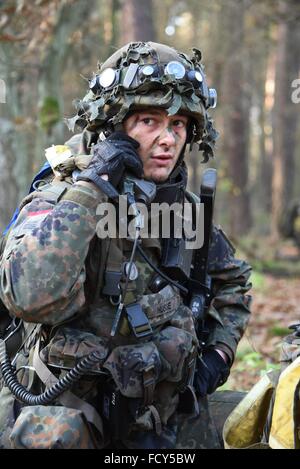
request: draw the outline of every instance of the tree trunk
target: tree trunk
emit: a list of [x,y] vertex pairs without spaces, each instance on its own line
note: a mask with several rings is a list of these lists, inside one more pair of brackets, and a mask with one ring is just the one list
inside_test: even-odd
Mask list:
[[153,14],[153,7],[152,0],[122,0],[121,29],[121,36],[123,44],[134,41],[155,41],[156,36],[154,27]]
[[[72,45],[71,38],[71,34],[79,27],[83,20],[87,21],[87,9],[85,1],[81,0],[74,3],[71,9],[69,4],[63,4],[58,13],[57,21],[53,33],[53,38],[49,45],[40,67],[39,85],[38,89],[39,93],[39,111],[40,109],[39,124],[36,136],[35,159],[37,167],[39,167],[44,157],[44,149],[53,144],[62,144],[64,140],[65,126],[63,119],[64,114],[63,91],[63,80],[64,64],[69,50]],[[51,113],[57,113],[57,118],[47,124],[47,119]],[[94,1],[89,1],[89,11],[93,11]]]
[[1,144],[0,149],[0,232],[8,222],[13,211],[27,189],[28,179],[28,174],[30,170],[29,144],[31,131],[26,126],[26,114],[22,97],[22,88],[26,72],[24,70],[22,75],[15,73],[15,68],[16,64],[14,56],[15,48],[6,44],[1,44],[0,53],[0,75],[4,80],[6,84],[6,103],[0,104],[1,108],[0,139]]
[[229,204],[228,209],[230,212],[230,227],[231,235],[235,236],[246,234],[252,223],[248,183],[248,151],[249,117],[249,101],[245,90],[243,86],[244,80],[244,76],[243,72],[244,68],[242,50],[244,38],[244,1],[242,0],[234,5],[230,4],[226,12],[228,29],[231,32],[227,39],[227,54],[224,66],[224,84],[221,98],[224,104],[224,151],[227,158],[227,166],[226,171],[230,181]]
[[274,126],[273,130],[274,140],[273,170],[272,187],[272,228],[274,237],[278,238],[280,234],[280,226],[282,217],[293,195],[294,185],[296,133],[299,108],[292,101],[291,97],[292,91],[291,84],[294,79],[298,77],[300,61],[300,47],[299,26],[295,13],[297,8],[299,13],[299,6],[297,0],[291,0],[282,4],[282,9],[283,17],[278,27],[277,50],[275,85],[274,122]]

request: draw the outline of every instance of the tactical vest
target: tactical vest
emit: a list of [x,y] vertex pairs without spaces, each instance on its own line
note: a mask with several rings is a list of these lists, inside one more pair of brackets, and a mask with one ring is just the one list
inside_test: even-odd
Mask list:
[[[112,297],[116,296],[114,289],[114,283],[122,283],[122,275],[124,267],[132,248],[132,243],[123,239],[106,239],[97,245],[96,235],[95,238],[91,243],[90,252],[88,256],[87,267],[87,276],[89,277],[92,287],[87,286],[85,292],[89,302],[94,302],[100,295],[104,288],[104,294]],[[167,286],[163,290],[158,296],[160,300],[159,304],[155,305],[154,298],[148,288],[148,293],[143,295],[144,290],[147,290],[146,286],[152,274],[151,270],[144,260],[139,259],[138,263],[140,272],[137,280],[131,281],[130,286],[124,302],[131,303],[135,301],[142,301],[143,308],[146,308],[151,324],[158,325],[168,321],[171,311],[177,308],[180,303],[180,295],[175,293],[171,287]],[[46,173],[47,179],[40,180],[36,177],[33,183],[38,190],[32,192],[23,200],[18,212],[28,203],[34,198],[38,196],[52,201],[55,205],[72,184],[70,179],[61,181],[49,182],[49,178],[54,177]],[[157,264],[161,253],[161,246],[159,240],[149,238],[142,241],[142,246],[147,249],[150,249],[152,261]],[[10,321],[7,318],[7,311],[0,298],[1,323],[5,324]],[[5,247],[7,238],[10,230],[6,229],[5,234],[1,237],[0,246],[0,261]],[[188,191],[186,195],[189,202],[196,203],[200,200],[198,197]],[[122,327],[125,331],[128,327],[125,320]],[[98,265],[102,265],[102,270],[98,270]],[[39,186],[35,185],[38,181]],[[16,218],[14,215],[13,222]],[[93,255],[94,259],[90,260]],[[145,296],[144,300],[141,296]]]
[[[128,321],[128,315],[122,318],[119,330],[113,342],[109,338],[109,332],[117,308],[112,279],[118,279],[122,289],[124,266],[128,263],[133,243],[125,239],[115,239],[99,240],[95,237],[91,243],[86,262],[87,280],[85,290],[87,302],[82,315],[48,331],[48,340],[42,344],[38,343],[38,353],[31,352],[30,361],[36,369],[40,378],[46,385],[45,376],[54,382],[48,372],[43,372],[43,363],[51,369],[70,369],[91,350],[96,349],[103,353],[103,361],[100,368],[109,372],[123,398],[135,400],[143,411],[133,423],[139,428],[148,429],[152,424],[159,433],[161,424],[165,424],[178,405],[179,395],[184,396],[187,388],[191,382],[198,345],[191,312],[183,303],[179,293],[170,285],[165,286],[162,290],[154,294],[149,289],[149,283],[153,273],[143,259],[136,257],[136,266],[139,276],[135,279],[130,281],[124,304],[130,309],[133,305],[140,305],[144,314],[145,321],[134,325],[134,310],[132,311],[133,321]],[[24,205],[37,195],[57,203],[70,186],[70,181],[47,182],[24,199]],[[160,244],[158,240],[144,239],[143,244],[153,262],[158,263],[160,255]],[[27,387],[34,378],[24,372],[21,379]],[[41,328],[35,330],[40,334]],[[39,354],[42,359],[39,364]]]

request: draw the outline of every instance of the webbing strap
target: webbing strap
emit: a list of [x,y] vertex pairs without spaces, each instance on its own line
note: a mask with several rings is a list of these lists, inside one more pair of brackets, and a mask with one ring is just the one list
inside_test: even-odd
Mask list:
[[[65,391],[62,395],[58,397],[59,402],[68,407],[77,409],[81,411],[84,415],[88,422],[94,425],[99,432],[102,438],[104,438],[103,422],[100,416],[96,410],[91,405],[72,393],[71,391]],[[52,373],[49,369],[43,362],[39,356],[39,349],[40,341],[39,339],[35,347],[33,358],[33,365],[39,377],[44,384],[49,387],[55,384],[58,380]]]
[[155,378],[155,370],[153,365],[143,370],[142,374],[143,378],[144,396],[144,400],[143,405],[146,407],[151,404],[152,404],[154,397],[154,391],[156,383]]
[[[64,193],[60,200],[63,201],[69,201],[77,203],[86,207],[96,208],[99,204],[101,201],[100,197],[95,197],[90,193],[86,193],[88,192],[83,189],[82,191],[80,186],[70,188],[65,194]],[[99,195],[102,197],[102,194]]]
[[152,417],[153,415],[155,430],[158,435],[160,435],[162,431],[162,426],[160,417],[158,412],[155,406],[151,405],[149,405],[148,408],[150,410]]
[[191,350],[190,353],[185,361],[184,371],[183,376],[178,386],[178,392],[182,392],[186,389],[188,385],[193,383],[195,370],[196,359],[198,351],[197,346],[193,345]]
[[[121,240],[110,240],[108,251],[108,254],[106,268],[107,271],[119,272],[121,270],[123,259],[123,255],[122,240],[120,239]],[[120,246],[117,245],[117,241],[120,243]]]

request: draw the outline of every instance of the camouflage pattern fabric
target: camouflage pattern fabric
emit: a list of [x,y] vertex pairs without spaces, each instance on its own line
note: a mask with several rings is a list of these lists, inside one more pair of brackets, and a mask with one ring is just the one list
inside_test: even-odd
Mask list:
[[[2,300],[13,315],[30,322],[41,322],[45,324],[56,324],[72,317],[85,303],[84,289],[86,277],[85,260],[88,253],[89,243],[95,235],[97,218],[95,212],[100,197],[94,191],[77,185],[73,192],[86,194],[86,207],[70,200],[61,200],[55,207],[51,202],[36,198],[23,208],[17,221],[8,238],[0,270]],[[249,316],[249,299],[245,294],[251,286],[248,281],[251,269],[246,262],[236,260],[232,249],[226,241],[221,231],[215,228],[213,235],[209,261],[209,272],[213,280],[214,298],[209,312],[212,328],[209,345],[219,344],[233,358],[237,343],[245,329]],[[30,285],[35,285],[34,290]]]
[[172,417],[168,420],[168,425],[163,425],[161,433],[158,435],[154,430],[146,431],[133,431],[129,437],[122,440],[123,448],[134,449],[170,449],[175,448],[176,444],[177,435],[178,429],[178,417],[176,413],[173,413]]
[[[61,323],[68,323],[63,332],[69,329],[66,339],[52,342],[52,357],[60,365],[71,365],[77,357],[76,351],[85,350],[83,354],[97,343],[103,345],[103,358],[109,353],[116,354],[115,347],[133,347],[129,356],[131,362],[137,342],[126,325],[111,339],[110,332],[116,309],[106,298],[95,295],[95,287],[98,283],[98,268],[101,263],[95,254],[101,252],[101,241],[95,237],[97,221],[96,208],[99,202],[105,200],[101,194],[89,187],[74,184],[57,203],[36,193],[23,208],[16,223],[9,234],[0,268],[1,294],[3,301],[12,314],[27,321],[56,327],[58,336],[62,334]],[[178,388],[192,347],[197,345],[193,321],[190,310],[182,304],[182,300],[174,288],[156,295],[150,294],[149,285],[154,273],[137,255],[136,261],[140,276],[129,287],[133,296],[137,297],[146,312],[157,311],[157,315],[148,318],[156,328],[151,347],[155,344],[158,354],[154,353],[155,363],[162,362],[157,368],[157,380],[154,396],[154,401],[165,429],[168,434],[168,422],[174,415],[178,401]],[[210,331],[208,346],[216,346],[222,350],[233,360],[237,344],[245,329],[249,316],[249,299],[245,294],[249,288],[250,267],[245,263],[235,259],[233,250],[220,230],[215,227],[209,261],[209,270],[213,280],[214,299],[209,310],[208,326]],[[140,379],[132,374],[122,376],[118,372],[115,376],[125,392],[133,393]],[[145,246],[146,253],[158,264],[160,252],[157,246]],[[91,340],[92,345],[84,346],[83,331],[88,335],[97,336]],[[27,441],[15,439],[17,445],[31,444]],[[50,347],[42,355],[46,361],[49,357]],[[116,359],[110,370],[115,370],[119,359]],[[82,434],[85,444],[89,444],[86,435]],[[124,253],[124,261],[128,259],[129,251]],[[61,409],[59,414],[63,420],[65,414]],[[0,430],[4,428],[3,419],[0,423]],[[69,444],[63,440],[59,440],[61,445]],[[60,350],[54,350],[60,342]],[[124,356],[124,367],[128,357]],[[76,331],[81,331],[76,339]],[[65,350],[63,344],[68,344]]]
[[[54,207],[52,202],[43,199],[35,198],[22,209],[16,224],[9,235],[1,264],[1,293],[6,306],[12,314],[29,322],[41,322],[45,324],[55,324],[71,317],[83,306],[85,301],[83,285],[85,280],[84,261],[88,251],[89,242],[95,234],[96,224],[96,218],[95,213],[98,202],[97,198],[89,197],[90,190],[87,197],[94,202],[94,206],[89,209],[71,201],[61,201]],[[81,187],[76,189],[81,194],[86,195],[86,190]]]
[[232,364],[236,351],[237,345],[243,334],[247,326],[250,316],[251,296],[246,294],[252,285],[249,281],[251,273],[251,268],[247,262],[234,258],[235,251],[231,244],[222,230],[214,226],[209,255],[208,272],[212,279],[212,284],[213,296],[208,313],[208,324],[210,331],[209,338],[207,342],[207,346],[215,346],[226,353]]
[[0,409],[0,449],[11,449],[11,443],[9,438],[12,430],[15,423],[16,418],[15,411],[15,399],[7,387],[4,386],[1,390],[0,395],[0,404],[1,402]]
[[296,358],[300,356],[300,337],[299,332],[294,332],[296,333],[290,334],[283,339],[281,343],[280,357],[280,361],[282,369],[283,370],[284,369],[292,363]]
[[179,422],[176,449],[223,449],[224,447],[222,435],[223,427],[226,419],[231,412],[245,396],[247,392],[229,391],[217,391],[206,398],[199,398],[198,400],[200,413],[198,417],[192,416],[179,415]]
[[218,390],[212,394],[208,396],[208,406],[211,417],[217,431],[220,443],[223,448],[223,430],[224,424],[228,416],[232,411],[246,395],[247,393],[243,391],[218,391]]
[[[159,78],[155,73],[136,86],[127,88],[116,81],[114,88],[102,88],[94,93],[91,89],[83,99],[76,101],[77,115],[66,121],[70,130],[74,132],[75,125],[84,130],[86,143],[90,146],[94,138],[93,133],[99,134],[112,124],[116,126],[122,122],[129,111],[135,110],[150,106],[154,106],[166,109],[169,115],[174,115],[181,112],[192,117],[195,124],[193,128],[193,142],[199,142],[199,148],[203,153],[205,162],[213,155],[213,151],[218,134],[213,126],[213,122],[207,111],[208,104],[200,90],[199,86],[194,86],[193,82],[186,79],[174,79],[174,76],[162,74]],[[162,68],[170,61],[180,62],[187,69],[201,71],[203,86],[207,88],[206,80],[203,67],[201,63],[202,52],[195,48],[192,49],[193,53],[191,57],[177,51],[165,45],[152,42],[133,42],[126,45],[117,51],[102,64],[99,74],[108,68],[118,69],[122,83],[125,76],[126,68],[133,64],[142,66],[146,64],[159,64]],[[188,138],[189,144],[192,140]]]
[[103,357],[101,362],[95,366],[95,369],[99,369],[105,360],[108,354],[107,347],[107,341],[103,338],[97,337],[93,334],[73,328],[64,327],[60,327],[52,338],[47,346],[42,349],[41,356],[44,362],[56,366],[71,368],[77,364],[79,360],[90,353],[95,350]]
[[178,432],[176,446],[177,449],[221,449],[222,446],[217,429],[210,412],[207,398],[198,398],[199,408],[199,416],[188,416],[183,414],[179,415],[178,421],[179,419]]
[[143,372],[147,367],[151,367],[153,371],[153,379],[157,382],[162,367],[158,350],[153,342],[132,345],[114,348],[114,349],[106,362],[105,361],[104,367],[109,370],[115,382],[123,395],[130,398],[135,398],[142,397],[144,393]]
[[10,436],[11,444],[13,449],[95,449],[95,445],[87,424],[81,412],[75,409],[55,406],[31,406],[29,407],[23,407],[20,414],[15,423]]

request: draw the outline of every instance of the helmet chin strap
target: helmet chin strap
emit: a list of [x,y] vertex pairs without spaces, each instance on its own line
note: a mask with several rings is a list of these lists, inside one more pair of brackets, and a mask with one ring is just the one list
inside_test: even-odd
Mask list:
[[124,132],[123,124],[120,122],[118,123],[117,123],[113,125],[112,124],[111,131],[110,133],[115,132],[119,132],[123,131]]
[[185,153],[187,144],[187,142],[185,142],[179,156],[175,166],[172,172],[169,177],[169,178],[173,178],[176,170],[178,167],[182,166],[182,164],[184,160]]

